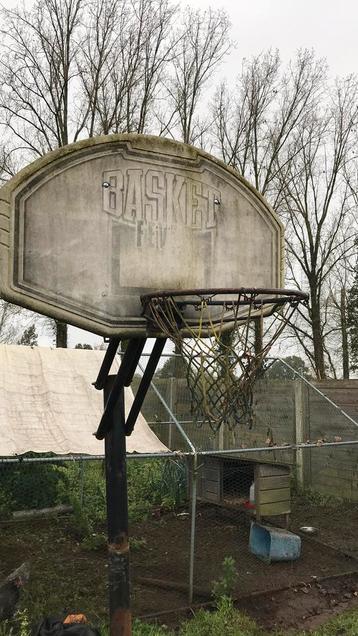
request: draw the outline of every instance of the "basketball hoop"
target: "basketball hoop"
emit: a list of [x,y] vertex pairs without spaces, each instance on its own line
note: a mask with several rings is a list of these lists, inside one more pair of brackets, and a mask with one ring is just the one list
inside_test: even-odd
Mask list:
[[159,291],[142,295],[141,300],[149,334],[157,337],[162,335],[171,339],[186,363],[186,378],[192,398],[193,415],[198,424],[208,423],[215,433],[224,423],[231,429],[241,422],[252,426],[253,385],[262,368],[263,360],[281,333],[299,304],[307,302],[309,296],[302,291],[286,289],[244,288],[226,289],[199,289]]

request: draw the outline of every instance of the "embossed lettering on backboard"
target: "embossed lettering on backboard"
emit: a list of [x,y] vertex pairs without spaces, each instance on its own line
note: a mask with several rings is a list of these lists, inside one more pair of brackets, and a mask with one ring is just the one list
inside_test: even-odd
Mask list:
[[[200,271],[196,271],[192,261],[181,261],[180,266],[180,276],[189,282],[199,281],[200,286],[210,286],[209,273],[213,255],[214,230],[217,223],[216,215],[222,192],[198,180],[187,178],[171,171],[127,168],[126,170],[108,170],[103,173],[103,211],[112,217],[112,292],[119,295],[121,288],[126,286],[139,287],[143,284],[143,269],[137,265],[147,260],[158,261],[157,267],[162,267],[160,263],[168,263],[174,258],[184,232],[189,241],[193,233],[197,251],[206,255],[200,266]],[[160,274],[154,269],[154,279],[150,278],[146,268],[148,286],[156,286],[156,280],[160,279],[165,287],[173,287],[173,269],[165,267]]]

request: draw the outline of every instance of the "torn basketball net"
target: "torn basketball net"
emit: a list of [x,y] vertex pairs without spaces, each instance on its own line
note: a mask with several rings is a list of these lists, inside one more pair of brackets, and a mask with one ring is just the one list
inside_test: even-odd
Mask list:
[[201,290],[159,291],[141,296],[143,314],[147,321],[149,333],[155,336],[166,336],[174,342],[177,352],[183,356],[187,381],[192,399],[192,410],[195,421],[199,424],[208,423],[214,432],[224,424],[231,428],[242,422],[252,426],[253,408],[253,387],[256,379],[262,371],[263,360],[281,333],[299,304],[307,302],[308,295],[300,291],[280,289],[211,289]]

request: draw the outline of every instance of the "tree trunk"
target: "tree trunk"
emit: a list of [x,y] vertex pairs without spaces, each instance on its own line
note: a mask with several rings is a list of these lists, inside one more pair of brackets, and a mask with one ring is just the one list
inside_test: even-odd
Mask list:
[[314,291],[311,291],[311,310],[312,332],[313,340],[314,358],[316,373],[318,379],[325,379],[326,377],[323,342],[321,325],[321,321],[319,300]]
[[67,348],[68,335],[67,330],[68,332],[67,324],[56,320],[56,347],[59,348]]
[[343,379],[349,379],[349,353],[348,342],[347,319],[347,311],[346,294],[346,290],[343,286],[341,290],[340,301],[340,312],[341,328],[342,350]]

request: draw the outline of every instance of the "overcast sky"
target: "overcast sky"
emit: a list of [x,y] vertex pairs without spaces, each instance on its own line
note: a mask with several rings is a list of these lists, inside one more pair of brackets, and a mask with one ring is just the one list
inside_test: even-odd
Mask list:
[[232,36],[237,45],[236,50],[227,63],[225,71],[230,75],[235,72],[242,57],[248,57],[271,47],[279,49],[285,61],[292,57],[298,48],[314,48],[319,57],[326,57],[333,76],[358,72],[358,40],[357,36],[358,18],[358,3],[354,0],[342,0],[338,2],[330,0],[222,0],[216,3],[205,0],[192,0],[181,4],[199,8],[204,8],[210,6],[214,8],[223,7],[228,13],[232,22]]

